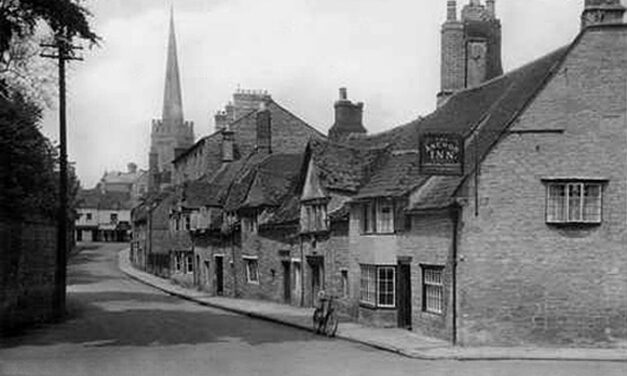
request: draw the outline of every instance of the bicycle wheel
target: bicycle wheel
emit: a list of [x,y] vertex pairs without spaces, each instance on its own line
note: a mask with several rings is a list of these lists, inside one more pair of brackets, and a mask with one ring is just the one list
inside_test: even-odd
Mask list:
[[338,323],[339,321],[335,312],[336,311],[332,311],[328,316],[326,321],[325,330],[325,334],[330,337],[336,336],[335,335],[338,327]]
[[313,314],[312,321],[313,319],[313,329],[315,333],[319,333],[321,330],[323,318],[323,313],[321,309],[320,308],[316,308]]

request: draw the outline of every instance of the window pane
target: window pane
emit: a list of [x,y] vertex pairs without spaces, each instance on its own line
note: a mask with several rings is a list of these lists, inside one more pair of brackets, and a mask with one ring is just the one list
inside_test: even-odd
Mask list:
[[574,184],[568,184],[568,221],[582,221],[582,184],[576,183]]
[[395,283],[394,268],[390,267],[385,267],[383,268],[379,268],[378,273],[378,304],[382,306],[395,306]]
[[389,202],[379,202],[378,209],[379,207],[378,218],[378,222],[377,226],[378,232],[383,233],[389,233],[393,232],[393,205]]
[[360,283],[361,289],[360,293],[361,301],[368,304],[375,305],[376,284],[376,268],[371,265],[361,265],[361,279]]
[[550,184],[548,190],[548,199],[547,218],[548,222],[564,222],[566,218],[565,214],[566,200],[566,186],[563,184]]
[[583,220],[587,222],[592,222],[596,223],[601,222],[601,186],[597,184],[587,184],[584,188],[584,205]]
[[442,268],[430,267],[423,267],[423,307],[425,311],[437,313],[443,313],[443,299]]

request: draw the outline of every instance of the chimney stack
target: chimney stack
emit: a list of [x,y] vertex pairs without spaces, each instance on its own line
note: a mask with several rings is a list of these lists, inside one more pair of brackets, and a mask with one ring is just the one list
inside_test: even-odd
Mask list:
[[257,143],[256,147],[258,152],[270,154],[272,152],[271,143],[271,115],[270,111],[267,106],[266,102],[261,102],[258,109],[256,116],[256,123]]
[[489,15],[493,17],[497,16],[496,15],[495,8],[495,0],[487,0],[486,3],[486,7]]
[[584,10],[581,17],[581,27],[582,29],[589,26],[603,24],[622,24],[626,8],[622,5],[620,0],[585,0]]
[[448,0],[447,5],[447,20],[450,21],[456,21],[457,19],[457,4],[456,0]]
[[224,110],[222,111],[218,111],[214,116],[214,120],[215,132],[219,132],[227,128],[227,127],[229,123],[229,119],[226,111]]
[[134,163],[132,162],[127,164],[127,172],[130,173],[136,173],[137,171],[137,165]]
[[354,103],[347,99],[347,89],[343,87],[339,89],[339,100],[335,102],[334,106],[335,110],[335,122],[329,131],[329,138],[334,141],[341,141],[346,139],[352,134],[366,134],[367,131],[363,125],[363,102]]

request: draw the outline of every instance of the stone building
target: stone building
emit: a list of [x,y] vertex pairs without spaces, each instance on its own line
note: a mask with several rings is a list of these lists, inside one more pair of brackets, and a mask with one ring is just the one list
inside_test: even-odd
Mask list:
[[365,144],[389,143],[393,151],[351,202],[349,234],[350,253],[358,255],[360,269],[359,320],[379,326],[400,326],[468,345],[503,344],[564,344],[598,342],[609,344],[627,338],[626,280],[627,259],[623,253],[627,236],[626,115],[627,29],[615,14],[622,8],[618,1],[605,2],[600,9],[597,2],[588,1],[583,15],[605,9],[609,12],[594,23],[586,16],[581,32],[572,43],[522,67],[480,85],[457,92],[429,116],[360,142]]
[[83,190],[78,193],[77,198],[77,216],[75,223],[76,240],[88,242],[125,242],[130,240],[131,219],[130,214],[132,205],[130,192],[126,191],[110,191],[103,193],[99,187],[91,190]]
[[148,192],[148,172],[144,170],[138,170],[136,163],[128,163],[126,172],[120,171],[111,171],[105,172],[103,176],[97,185],[96,189],[100,190],[101,193],[105,194],[109,192],[116,192],[128,194],[132,203],[134,204],[138,202],[140,198]]
[[[259,148],[267,147],[277,152],[296,153],[301,152],[309,139],[324,137],[321,133],[275,101],[266,91],[248,91],[238,90],[233,96],[233,103],[226,106],[234,115],[229,117],[232,121],[225,126],[221,125],[216,118],[216,132],[208,136],[202,138],[173,161],[174,169],[174,183],[179,184],[189,181],[213,176],[222,166],[236,160],[243,159]],[[266,109],[272,123],[272,127],[270,137],[258,137],[258,133],[265,130],[258,129],[257,118],[258,111],[262,106]],[[259,144],[260,140],[267,140],[268,145]]]
[[[349,109],[351,116],[337,116],[329,140],[322,137],[310,140],[301,152],[274,148],[274,117],[267,108],[255,112],[255,141],[242,141],[250,153],[237,154],[231,126],[219,129],[223,142],[215,155],[221,163],[213,175],[189,184],[171,204],[170,221],[182,220],[190,226],[176,227],[192,240],[174,263],[182,283],[193,284],[215,295],[261,299],[309,307],[320,288],[339,297],[340,311],[347,317],[374,326],[404,328],[464,345],[597,344],[610,346],[627,340],[627,127],[627,26],[621,22],[625,10],[618,0],[586,1],[581,20],[583,28],[573,42],[505,74],[500,73],[500,24],[495,16],[494,1],[470,1],[457,22],[455,2],[448,1],[449,13],[443,36],[443,55],[451,43],[462,49],[442,60],[443,86],[439,106],[433,113],[376,135],[367,135],[361,121],[361,105],[350,103],[342,91],[336,111]],[[464,70],[450,68],[461,60]],[[465,60],[477,55],[475,66]]]

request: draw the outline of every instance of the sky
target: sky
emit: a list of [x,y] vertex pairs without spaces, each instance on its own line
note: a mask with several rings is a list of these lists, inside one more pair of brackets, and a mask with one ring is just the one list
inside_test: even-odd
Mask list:
[[[213,114],[227,103],[237,88],[268,90],[276,101],[325,134],[333,122],[333,102],[338,98],[338,87],[348,87],[349,100],[365,102],[364,124],[370,133],[378,133],[434,111],[439,86],[440,62],[440,28],[446,13],[446,0],[84,0],[91,12],[94,29],[103,39],[100,46],[83,51],[84,62],[70,62],[68,70],[68,149],[70,161],[74,162],[83,187],[92,188],[106,171],[125,170],[128,162],[136,162],[140,168],[147,168],[151,120],[161,117],[170,6],[174,9],[185,118],[195,123],[196,140],[213,132]],[[577,36],[584,0],[496,0],[496,12],[502,23],[504,70],[508,71],[525,64],[571,42]],[[47,110],[42,129],[53,141],[58,139],[58,107]],[[470,0],[458,0],[459,6]]]

